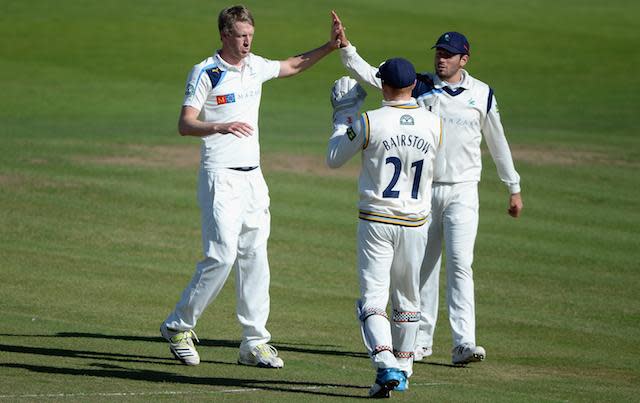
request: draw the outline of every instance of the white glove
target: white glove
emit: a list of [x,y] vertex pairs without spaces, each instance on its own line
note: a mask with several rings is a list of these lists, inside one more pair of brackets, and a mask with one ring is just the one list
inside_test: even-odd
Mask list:
[[331,94],[331,102],[334,109],[333,117],[334,121],[334,125],[341,124],[351,125],[355,116],[357,115],[367,95],[365,90],[354,79],[344,76],[334,82]]

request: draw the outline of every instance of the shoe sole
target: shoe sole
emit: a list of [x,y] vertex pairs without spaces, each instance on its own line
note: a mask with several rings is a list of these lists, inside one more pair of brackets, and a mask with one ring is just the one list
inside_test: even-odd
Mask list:
[[480,362],[484,360],[486,355],[475,353],[473,355],[466,360],[457,362],[453,362],[454,365],[464,365],[475,362]]
[[274,366],[266,364],[260,363],[254,363],[242,362],[240,359],[236,362],[240,365],[250,366],[253,367],[271,369],[278,369],[283,368],[284,364],[283,366]]
[[414,362],[424,361],[423,360],[423,359],[428,357],[432,356],[432,352],[428,352],[430,353],[420,355],[416,354],[414,354]]
[[184,359],[177,354],[173,349],[174,348],[170,347],[170,350],[174,357],[178,360],[185,365],[190,366],[194,366],[199,365],[200,361],[198,359],[198,362],[189,362]]
[[399,384],[399,380],[392,380],[382,385],[381,386],[381,390],[372,395],[369,396],[372,398],[389,398],[390,396],[390,391],[395,389]]

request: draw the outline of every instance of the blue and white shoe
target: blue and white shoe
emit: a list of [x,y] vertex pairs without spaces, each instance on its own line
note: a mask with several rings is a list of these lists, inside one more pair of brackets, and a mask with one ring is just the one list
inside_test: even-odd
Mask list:
[[409,379],[406,375],[406,371],[402,371],[404,375],[404,381],[401,381],[398,385],[394,390],[399,392],[403,392],[409,389]]
[[406,377],[404,372],[396,368],[381,368],[383,369],[378,369],[375,382],[370,389],[369,393],[369,397],[374,398],[388,398],[390,391],[395,389],[402,383],[406,383]]

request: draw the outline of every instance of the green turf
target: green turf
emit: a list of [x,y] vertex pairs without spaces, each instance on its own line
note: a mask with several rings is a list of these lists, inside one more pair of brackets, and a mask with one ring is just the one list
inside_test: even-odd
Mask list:
[[[352,307],[358,294],[355,260],[356,178],[331,175],[320,167],[331,125],[328,95],[332,81],[345,73],[335,53],[301,76],[265,83],[261,113],[262,150],[272,201],[270,330],[287,366],[281,371],[266,371],[235,365],[239,336],[232,279],[198,324],[202,365],[190,369],[174,362],[156,331],[189,280],[200,254],[199,219],[195,197],[198,140],[178,137],[175,125],[188,70],[217,47],[216,16],[223,4],[200,1],[3,1],[0,14],[0,291],[0,401],[210,400],[265,401],[333,400],[364,397],[374,374],[364,353]],[[392,396],[397,400],[514,402],[567,401],[635,401],[639,392],[640,298],[639,251],[640,141],[636,122],[640,96],[637,16],[640,4],[630,1],[462,1],[436,4],[414,1],[287,2],[246,2],[256,17],[255,53],[278,60],[322,44],[328,37],[330,9],[337,8],[359,52],[374,65],[389,56],[408,56],[421,71],[431,69],[431,44],[445,30],[461,30],[471,39],[472,55],[468,70],[494,87],[522,181],[525,211],[516,221],[506,215],[507,194],[487,156],[481,186],[481,218],[475,258],[478,340],[489,351],[486,362],[465,368],[449,367],[450,336],[445,310],[441,309],[434,356],[417,365],[409,392]],[[381,97],[370,89],[366,107],[376,107]],[[281,169],[275,162],[290,159],[300,165]]]

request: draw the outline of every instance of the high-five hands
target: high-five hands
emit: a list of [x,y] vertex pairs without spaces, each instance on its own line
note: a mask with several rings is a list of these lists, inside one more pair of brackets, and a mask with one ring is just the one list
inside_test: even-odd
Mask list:
[[348,46],[349,42],[346,36],[345,32],[345,28],[342,23],[336,12],[333,9],[331,12],[333,24],[333,34],[332,39],[340,48]]

